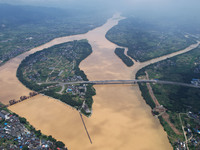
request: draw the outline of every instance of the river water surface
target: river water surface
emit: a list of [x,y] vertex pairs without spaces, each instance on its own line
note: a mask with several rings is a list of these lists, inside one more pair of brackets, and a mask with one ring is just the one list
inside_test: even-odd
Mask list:
[[[168,150],[172,149],[165,132],[157,119],[152,116],[150,107],[146,104],[137,85],[133,86],[125,85],[95,85],[96,93],[94,97],[93,112],[92,116],[89,118],[84,117],[85,122],[93,143],[91,145],[85,131],[78,112],[67,105],[57,100],[40,95],[12,106],[8,108],[18,114],[26,118],[36,129],[40,129],[45,135],[51,135],[57,139],[63,141],[70,150],[152,150]],[[123,18],[118,15],[116,15],[107,21],[104,25],[93,30],[85,34],[58,38],[21,55],[11,60],[1,67],[0,68],[0,101],[7,104],[10,99],[19,99],[20,96],[27,95],[30,91],[20,83],[16,77],[16,70],[22,59],[34,52],[50,47],[54,45],[69,41],[83,39],[87,39],[91,45],[94,52],[82,62],[81,61],[80,67],[86,74],[89,80],[106,80],[125,79],[129,80],[134,78],[137,70],[151,63],[177,55],[176,53],[162,57],[143,63],[135,62],[134,66],[129,68],[125,66],[121,60],[114,54],[114,50],[117,46],[106,39],[105,35],[108,30],[118,23],[119,20]],[[196,44],[178,53],[183,53],[197,46]]]

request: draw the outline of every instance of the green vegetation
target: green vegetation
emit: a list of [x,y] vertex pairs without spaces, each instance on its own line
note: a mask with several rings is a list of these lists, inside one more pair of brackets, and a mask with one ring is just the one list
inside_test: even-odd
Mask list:
[[[188,113],[190,111],[197,115],[200,111],[200,100],[199,102],[200,93],[199,89],[172,85],[167,85],[151,84],[154,94],[161,105],[167,108],[167,112],[169,115],[170,122],[180,131],[182,132],[182,130],[179,115],[180,114],[185,130],[189,139],[192,135],[193,137],[189,142],[189,148],[194,149],[199,148],[197,143],[196,145],[194,141],[198,141],[199,137],[195,130],[198,129],[199,123],[198,116],[193,115],[195,116],[192,120]],[[147,71],[150,79],[155,79],[162,80],[179,82],[186,83],[190,83],[195,79],[200,79],[200,48],[197,48],[189,52],[154,64],[148,66],[138,71],[137,78],[141,78],[145,76],[145,71]],[[169,140],[175,148],[178,140],[184,141],[184,135],[179,135],[175,134],[167,122],[165,122],[163,118],[159,117],[161,123],[168,134]],[[147,87],[144,84],[139,86],[141,90],[143,95],[146,95],[147,91]],[[148,96],[143,96],[148,104],[153,108],[149,102],[152,99]],[[200,85],[198,80],[194,84]],[[188,130],[193,130],[191,131]]]
[[20,116],[19,121],[20,119],[20,123],[24,124],[28,124],[27,123],[26,119],[22,117],[22,119]]
[[[188,127],[189,128],[191,129],[191,132],[186,134],[188,135],[186,136],[190,136],[188,137],[192,136],[194,140],[195,139],[200,139],[200,137],[198,133],[196,133],[195,128],[197,128],[200,124],[198,124],[195,120],[188,116],[188,114],[181,114],[181,117],[183,122],[183,126],[184,125],[186,132]],[[189,141],[189,145],[188,143],[190,149],[193,150],[200,149],[200,145],[198,141],[198,144],[195,144],[193,140],[190,142]]]
[[[168,59],[149,66],[144,69],[139,71],[137,75],[138,76],[144,73],[143,71],[146,70],[148,73],[150,78],[152,79],[156,79],[170,81],[180,82],[187,83],[191,83],[192,79],[194,78],[198,79],[200,78],[199,74],[200,70],[200,48],[198,48],[194,50],[185,54]],[[160,104],[164,105],[167,109],[172,111],[175,112],[186,112],[184,111],[189,110],[192,108],[193,112],[198,112],[200,109],[200,103],[199,99],[200,95],[199,89],[193,88],[185,87],[170,85],[161,85],[155,84],[153,85],[152,85],[154,93],[158,99],[160,103]]]
[[[74,41],[61,44],[48,48],[42,51],[37,52],[25,58],[20,65],[17,71],[17,76],[20,81],[30,89],[58,99],[66,103],[71,106],[81,110],[86,116],[90,116],[93,102],[92,96],[95,95],[95,89],[90,85],[65,85],[60,83],[79,81],[83,81],[81,80],[88,81],[87,77],[84,73],[79,67],[80,62],[92,53],[92,49],[87,40],[81,40],[79,41]],[[82,111],[83,101],[87,106],[83,108],[88,110]]]
[[61,141],[57,141],[56,144],[56,146],[60,148],[64,148],[65,146],[66,145],[62,142]]
[[[146,102],[152,109],[155,108],[155,104],[151,97],[149,93],[149,91],[146,85],[147,84],[141,83],[138,84],[143,98],[144,98]],[[145,74],[144,70],[145,72],[145,70],[143,67],[141,70],[140,69],[138,73],[137,71],[136,78],[141,79],[139,78],[144,78]]]
[[174,148],[176,145],[176,143],[178,139],[182,141],[184,141],[184,137],[183,134],[179,135],[176,134],[168,124],[168,123],[164,121],[164,119],[160,116],[158,117],[161,124],[164,128],[165,131],[167,132],[169,141]]
[[127,47],[128,47],[128,51],[127,54],[134,59],[142,62],[161,56],[177,51],[183,49],[192,44],[196,42],[195,41],[194,38],[190,37],[185,37],[185,35],[172,27],[167,27],[158,22],[143,21],[132,17],[130,17],[121,21],[120,21],[118,25],[113,27],[112,29],[107,32],[106,37],[107,39],[120,46]]
[[155,104],[152,99],[148,91],[148,90],[147,86],[143,84],[139,84],[139,87],[141,91],[142,95],[142,96],[145,100],[148,105],[153,109],[155,106]]
[[134,64],[132,60],[124,54],[125,49],[123,48],[116,48],[115,50],[115,54],[129,67],[133,65]]
[[38,7],[28,6],[18,6],[12,5],[0,4],[0,65],[10,59],[18,55],[35,47],[43,44],[57,37],[59,37],[78,34],[85,33],[90,30],[102,25],[106,22],[107,18],[111,16],[108,12],[102,12],[98,11],[91,13],[88,11],[81,12],[74,9],[66,10],[55,8]]

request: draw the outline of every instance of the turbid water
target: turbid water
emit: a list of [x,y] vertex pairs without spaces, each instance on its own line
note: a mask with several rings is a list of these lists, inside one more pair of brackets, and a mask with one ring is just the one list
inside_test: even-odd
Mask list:
[[[137,85],[133,86],[121,85],[95,85],[96,96],[94,96],[93,113],[91,117],[89,118],[84,117],[85,122],[93,143],[91,145],[85,131],[78,112],[67,105],[57,100],[40,95],[12,106],[8,108],[18,114],[24,117],[35,127],[47,135],[51,135],[57,139],[63,141],[69,149],[74,150],[134,150],[168,150],[172,148],[168,140],[167,135],[164,131],[158,120],[151,115],[151,109],[145,102]],[[11,99],[17,99],[22,95],[28,95],[29,90],[20,83],[16,77],[16,70],[22,59],[32,53],[57,44],[73,40],[83,39],[87,39],[91,45],[94,52],[82,62],[81,61],[80,67],[87,75],[90,80],[124,79],[133,79],[138,69],[154,62],[158,61],[177,55],[176,53],[143,63],[136,62],[134,66],[129,68],[125,66],[122,62],[114,53],[116,45],[106,40],[105,35],[108,30],[118,23],[121,17],[117,15],[107,21],[104,25],[93,30],[85,34],[58,38],[51,41],[43,45],[21,55],[7,62],[4,66],[0,67],[0,94],[0,101],[6,104]],[[191,45],[194,47],[188,47],[187,51],[198,45]],[[179,51],[179,54],[184,52],[187,50]]]

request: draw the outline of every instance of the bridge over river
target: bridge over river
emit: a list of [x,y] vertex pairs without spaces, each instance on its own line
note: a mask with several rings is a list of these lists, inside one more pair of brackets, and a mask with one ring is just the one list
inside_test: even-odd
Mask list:
[[91,81],[80,81],[72,82],[60,83],[58,84],[62,86],[66,85],[81,84],[95,84],[99,85],[108,84],[130,84],[145,83],[149,83],[164,84],[172,85],[183,86],[187,87],[200,88],[200,86],[195,85],[186,83],[177,82],[169,81],[157,80],[153,79],[155,80],[107,80]]

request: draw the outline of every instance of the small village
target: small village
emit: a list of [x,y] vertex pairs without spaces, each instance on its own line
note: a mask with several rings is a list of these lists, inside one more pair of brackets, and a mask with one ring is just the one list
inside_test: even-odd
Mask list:
[[[188,150],[190,146],[191,147],[194,147],[195,149],[199,149],[200,145],[200,112],[196,113],[192,112],[192,108],[191,106],[190,111],[180,113],[177,112],[173,115],[177,116],[177,120],[178,124],[179,125],[177,126],[175,126],[174,122],[167,113],[169,113],[169,110],[162,105],[161,106],[153,91],[152,86],[151,84],[147,83],[146,84],[147,88],[150,95],[156,107],[152,108],[152,115],[156,117],[161,119],[161,116],[166,123],[167,121],[167,123],[172,130],[171,131],[177,135],[179,135],[174,138],[175,139],[174,144],[175,149],[178,150]],[[149,79],[149,75],[147,71],[145,71],[145,76],[140,77],[143,78]],[[193,84],[198,85],[199,79],[193,79],[192,81],[196,82],[198,83],[194,83],[190,82]],[[180,127],[182,127],[178,129],[177,127],[179,126]],[[171,61],[168,61],[168,63],[171,63]],[[181,137],[182,135],[182,139]]]
[[[57,148],[55,149],[62,150],[67,150],[67,148],[58,148],[56,142],[53,142],[47,139],[43,139],[38,137],[38,135],[40,136],[41,136],[41,132],[40,131],[36,131],[37,133],[38,134],[37,136],[33,131],[29,131],[24,125],[26,121],[25,122],[24,118],[20,118],[16,115],[4,110],[1,110],[0,113],[0,149],[18,150],[23,149],[23,150],[28,149],[47,150],[51,150]],[[52,138],[50,135],[49,138]]]
[[[28,50],[34,47],[35,46],[37,46],[37,42],[34,43],[34,42],[31,41],[33,38],[33,36],[32,38],[30,33],[30,36],[31,37],[24,37],[23,40],[19,41],[21,42],[21,45],[18,43],[19,44],[14,45],[16,44],[12,44],[15,46],[10,47],[12,48],[12,51],[9,51],[2,54],[4,55],[0,55],[0,65],[3,62],[8,60]],[[0,43],[3,45],[9,45],[10,43],[15,43],[17,39],[12,37],[13,38],[4,39],[6,40],[1,40]],[[39,44],[46,41],[46,39],[42,41],[38,41],[38,45]],[[32,45],[28,44],[29,42],[30,44],[30,41],[32,42]],[[4,35],[2,34],[2,36],[6,36]],[[21,46],[18,46],[16,45],[20,45]]]
[[[187,117],[193,120],[194,121],[194,125],[193,122],[187,122],[185,126],[184,124],[184,132],[186,133],[184,133],[187,140],[187,143],[184,141],[185,142],[180,142],[182,141],[178,140],[176,150],[187,150],[187,144],[191,147],[193,147],[199,149],[200,145],[200,112],[197,114],[194,113],[190,111],[187,114],[186,112]],[[190,124],[192,123],[193,125]]]
[[86,84],[81,85],[83,86],[79,85],[78,86],[76,85],[68,85],[66,91],[66,93],[71,93],[73,95],[78,95],[82,98],[84,98],[86,91],[87,93],[87,88]]
[[87,113],[92,113],[85,101],[85,97],[87,90],[87,85],[85,84],[81,85],[68,85],[66,91],[66,93],[71,94],[75,96],[77,96],[81,99],[83,100],[82,106],[81,109],[82,109]]
[[[55,49],[52,49],[56,51],[57,55],[55,56],[52,51],[41,52],[36,55],[32,58],[30,58],[28,62],[27,60],[26,66],[24,69],[24,76],[25,74],[27,80],[32,81],[38,83],[58,82],[80,81],[83,80],[81,76],[80,75],[76,75],[75,72],[76,61],[73,61],[80,57],[76,52],[74,49],[73,45],[75,42],[74,43],[70,43],[64,46],[61,46],[59,50]],[[42,70],[40,69],[43,68]]]
[[[92,95],[95,95],[95,90],[90,86],[85,84],[81,84],[69,85],[66,83],[71,82],[84,81],[88,80],[84,72],[80,70],[79,65],[80,61],[87,57],[92,51],[91,47],[87,41],[88,40],[84,40],[76,41],[64,43],[47,49],[43,51],[37,52],[23,60],[22,64],[18,67],[17,75],[18,79],[23,83],[30,89],[37,92],[35,95],[40,94],[44,94],[53,97],[62,101],[70,105],[75,108],[80,110],[80,111],[88,116],[91,114],[93,100],[92,99]],[[29,93],[29,96],[21,96],[19,100],[10,100],[10,105],[16,104],[18,102],[22,101],[31,97]]]
[[196,86],[200,86],[200,79],[192,79],[191,84],[195,85]]

